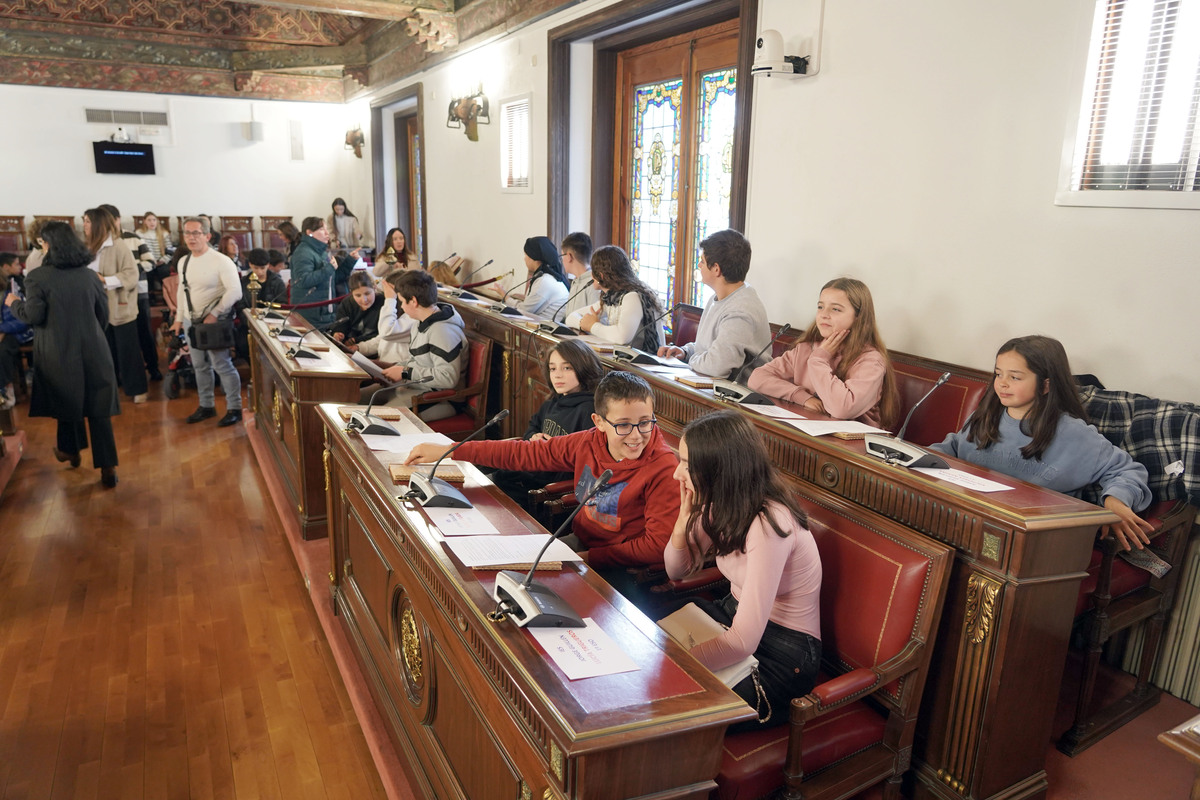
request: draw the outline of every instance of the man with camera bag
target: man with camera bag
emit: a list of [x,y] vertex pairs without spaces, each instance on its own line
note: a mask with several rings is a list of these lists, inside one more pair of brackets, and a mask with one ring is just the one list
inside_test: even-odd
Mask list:
[[[179,263],[179,287],[177,295],[177,315],[171,329],[176,333],[186,330],[199,398],[199,407],[186,419],[190,425],[216,416],[213,372],[219,376],[226,398],[226,413],[217,424],[222,427],[233,425],[242,420],[242,404],[240,379],[232,360],[232,314],[235,303],[241,299],[242,291],[237,268],[227,256],[210,247],[209,239],[210,227],[208,220],[202,217],[190,217],[183,223],[182,235],[189,252]],[[223,342],[221,325],[228,327],[228,342],[221,346]]]

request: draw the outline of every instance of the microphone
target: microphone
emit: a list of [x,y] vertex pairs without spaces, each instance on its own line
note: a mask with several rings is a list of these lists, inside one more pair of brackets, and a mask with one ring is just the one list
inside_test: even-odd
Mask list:
[[595,496],[612,479],[612,470],[605,470],[599,477],[597,481],[554,534],[550,536],[537,555],[523,581],[520,573],[507,570],[498,572],[493,592],[493,596],[502,612],[514,620],[519,627],[585,627],[584,621],[569,605],[551,589],[533,580],[534,573],[543,555],[551,543],[562,535],[577,513],[592,501]]
[[560,336],[575,336],[578,332],[565,325],[565,320],[560,323],[557,319],[559,313],[574,299],[594,284],[594,278],[590,278],[575,291],[570,294],[566,301],[556,308],[548,320],[539,323],[539,330]]
[[[468,300],[474,300],[478,299],[475,295],[459,287],[451,287],[447,289],[448,293],[455,297]],[[495,259],[489,259],[487,262],[471,270],[460,280],[460,284],[466,284],[469,279],[493,263]],[[460,268],[455,270],[456,276]],[[450,258],[457,254],[455,253]]]
[[525,316],[517,308],[506,306],[506,300],[510,294],[528,283],[531,287],[531,282],[525,282],[518,282],[503,294],[500,300],[499,304],[493,304],[489,306],[490,310],[504,315],[513,316]]
[[473,439],[493,425],[506,419],[510,413],[508,409],[503,409],[490,419],[481,427],[465,438],[455,444],[440,457],[426,475],[414,469],[410,475],[408,492],[405,497],[415,499],[424,507],[472,508],[473,506],[458,489],[444,480],[436,478],[436,468],[461,445]]
[[346,426],[348,430],[357,430],[362,435],[400,435],[399,431],[388,421],[374,416],[370,413],[377,396],[383,392],[400,388],[405,388],[430,382],[434,376],[430,375],[419,379],[395,382],[381,387],[373,392],[365,410],[352,412]]
[[714,394],[717,398],[737,403],[771,405],[769,398],[750,390],[741,383],[741,379],[747,368],[758,362],[759,358],[786,332],[791,329],[791,325],[786,322],[764,347],[736,373],[732,380],[714,380],[713,384]]
[[883,459],[887,463],[895,466],[946,469],[949,465],[944,459],[917,446],[901,441],[915,410],[942,385],[950,379],[952,373],[944,372],[930,389],[912,407],[895,437],[867,433],[864,438],[867,454]]
[[[672,366],[666,360],[660,359],[657,355],[648,353],[630,344],[615,346],[613,354],[615,358],[628,361],[632,364]],[[631,339],[631,342],[637,342],[646,330],[677,310],[684,303],[676,303],[661,314],[639,327]]]
[[334,321],[325,325],[313,327],[301,334],[299,339],[285,352],[285,356],[294,359],[302,356],[309,358],[319,358],[318,354],[303,349],[301,346],[305,337],[314,332],[323,332],[328,329],[349,321],[350,318],[345,316],[334,320]]
[[[453,252],[443,260],[443,263],[448,262],[457,256],[457,251]],[[454,270],[454,274],[457,275],[459,271],[459,267]]]

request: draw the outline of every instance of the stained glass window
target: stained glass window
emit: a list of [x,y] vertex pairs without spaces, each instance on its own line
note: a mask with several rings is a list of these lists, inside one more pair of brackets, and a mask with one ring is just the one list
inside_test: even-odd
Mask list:
[[634,94],[633,112],[631,181],[630,259],[640,278],[657,292],[665,307],[672,303],[676,234],[678,223],[679,168],[682,92],[682,79],[675,79],[636,87]]
[[697,143],[695,166],[695,188],[693,242],[691,250],[692,282],[690,302],[695,305],[703,306],[713,292],[701,282],[699,271],[700,242],[710,233],[729,227],[729,215],[735,116],[736,69],[730,68],[707,73],[700,76],[698,96]]

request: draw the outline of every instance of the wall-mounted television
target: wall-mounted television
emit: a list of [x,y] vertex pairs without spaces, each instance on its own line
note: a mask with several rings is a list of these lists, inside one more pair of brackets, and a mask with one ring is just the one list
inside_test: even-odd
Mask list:
[[155,175],[155,166],[153,144],[122,143],[109,141],[96,141],[93,146],[96,172],[108,174],[126,174]]

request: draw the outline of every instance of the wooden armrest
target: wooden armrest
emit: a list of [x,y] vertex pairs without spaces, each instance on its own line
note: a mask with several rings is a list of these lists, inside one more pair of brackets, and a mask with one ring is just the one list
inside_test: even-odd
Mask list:
[[438,401],[455,397],[458,391],[451,389],[447,390],[437,390],[424,393],[413,398],[413,405]]
[[877,672],[869,668],[859,668],[835,677],[817,686],[808,695],[792,700],[791,720],[792,724],[798,724],[818,717],[830,710],[860,699],[881,686],[886,685]]
[[671,579],[665,584],[666,588],[673,592],[682,593],[694,592],[711,585],[727,580],[717,567],[709,567],[700,570],[695,573],[679,579]]

